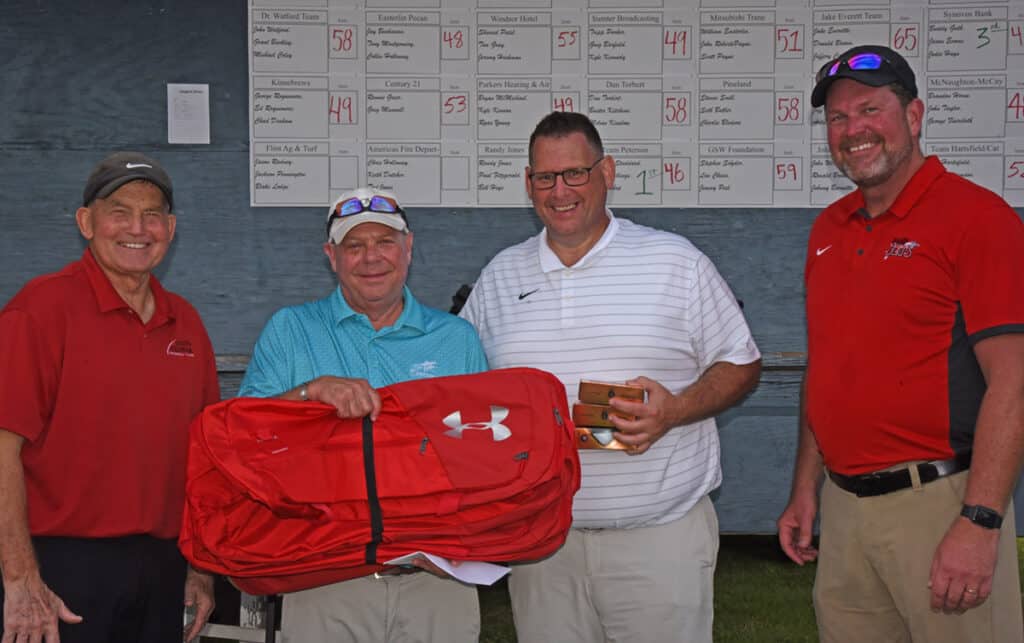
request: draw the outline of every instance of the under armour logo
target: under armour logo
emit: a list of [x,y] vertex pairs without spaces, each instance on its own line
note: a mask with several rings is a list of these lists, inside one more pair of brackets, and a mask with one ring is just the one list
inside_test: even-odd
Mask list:
[[506,419],[509,414],[509,409],[494,405],[490,406],[491,420],[487,422],[474,422],[462,423],[461,411],[454,411],[443,419],[443,423],[452,428],[443,435],[455,438],[461,439],[463,430],[491,430],[494,441],[501,441],[511,437],[511,430],[501,422]]

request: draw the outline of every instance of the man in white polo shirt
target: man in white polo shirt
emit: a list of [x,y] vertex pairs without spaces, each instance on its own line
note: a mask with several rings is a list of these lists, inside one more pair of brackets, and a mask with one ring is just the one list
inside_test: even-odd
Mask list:
[[539,234],[498,254],[483,270],[461,314],[478,328],[491,368],[530,366],[552,371],[562,380],[573,402],[581,379],[624,381],[646,389],[646,403],[613,398],[612,406],[638,419],[614,419],[618,438],[630,451],[582,450],[583,484],[574,501],[574,527],[563,549],[542,562],[514,567],[509,585],[519,642],[675,641],[712,642],[712,582],[718,547],[718,524],[708,494],[720,484],[719,440],[713,416],[735,404],[758,383],[761,358],[736,299],[709,259],[682,237],[615,218],[605,203],[615,176],[615,161],[604,153],[599,134],[586,115],[554,112],[540,121],[530,139],[526,189],[545,229]]

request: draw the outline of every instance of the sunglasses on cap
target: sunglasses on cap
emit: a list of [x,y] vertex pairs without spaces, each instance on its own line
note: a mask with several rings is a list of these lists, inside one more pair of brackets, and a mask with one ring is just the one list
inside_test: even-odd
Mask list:
[[892,64],[882,56],[876,53],[865,52],[846,57],[841,57],[823,66],[819,71],[816,78],[816,83],[826,78],[834,76],[845,66],[851,70],[864,70],[868,71],[879,70],[884,65],[888,66]]
[[327,228],[329,233],[332,224],[337,219],[368,211],[372,212],[399,215],[405,221],[405,212],[394,199],[380,195],[374,195],[369,198],[352,197],[338,203],[327,222]]

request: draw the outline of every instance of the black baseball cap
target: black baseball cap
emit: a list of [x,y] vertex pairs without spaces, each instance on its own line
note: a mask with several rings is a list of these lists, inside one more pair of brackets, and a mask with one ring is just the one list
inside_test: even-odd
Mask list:
[[125,151],[113,153],[95,166],[86,183],[83,193],[83,206],[87,206],[97,198],[105,198],[130,181],[141,179],[151,182],[162,191],[166,199],[169,209],[173,209],[173,187],[169,175],[158,162],[140,153]]
[[848,78],[870,86],[877,87],[897,83],[907,90],[915,99],[918,95],[914,73],[905,59],[895,51],[887,47],[878,45],[862,45],[851,48],[821,67],[816,76],[816,83],[811,95],[811,107],[819,107],[825,104],[828,90],[832,83],[839,78]]

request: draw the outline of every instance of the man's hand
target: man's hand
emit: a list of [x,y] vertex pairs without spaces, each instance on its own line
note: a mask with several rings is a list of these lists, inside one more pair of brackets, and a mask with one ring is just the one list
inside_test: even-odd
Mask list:
[[933,558],[928,586],[931,592],[931,606],[933,610],[959,614],[983,603],[991,593],[993,577],[996,563],[1000,531],[996,529],[985,529],[961,517],[957,517],[936,550]]
[[757,383],[761,368],[759,359],[751,363],[739,365],[728,362],[716,362],[706,369],[696,381],[675,395],[658,382],[643,376],[628,380],[626,384],[643,387],[648,395],[646,403],[614,398],[610,399],[610,405],[621,412],[634,416],[636,420],[625,420],[612,416],[612,421],[618,431],[615,439],[631,448],[626,452],[636,456],[644,453],[673,427],[689,424],[717,415],[740,401]]
[[817,512],[818,500],[814,492],[793,495],[785,509],[777,521],[778,535],[781,547],[788,557],[800,566],[813,561],[817,558],[818,552],[816,548],[812,546],[813,524]]
[[206,623],[215,606],[214,591],[214,579],[212,575],[201,572],[189,566],[186,578],[184,592],[184,605],[188,608],[195,608],[194,619],[185,627],[184,641],[190,641],[198,637]]
[[1,643],[29,642],[34,643],[59,643],[58,620],[73,624],[82,622],[82,617],[72,612],[56,594],[55,595],[36,573],[23,579],[4,581],[4,628]]
[[308,399],[324,402],[333,406],[337,409],[339,418],[359,418],[369,415],[372,420],[376,420],[381,410],[381,401],[379,395],[366,380],[354,378],[343,378],[331,376],[322,376],[310,382],[307,386]]
[[627,451],[630,455],[638,455],[644,453],[670,429],[675,426],[678,415],[676,409],[677,399],[672,393],[657,381],[644,377],[639,377],[625,382],[629,385],[643,387],[647,393],[646,403],[617,397],[612,397],[609,403],[611,407],[626,414],[636,416],[635,421],[608,414],[617,431],[615,439],[629,447]]

